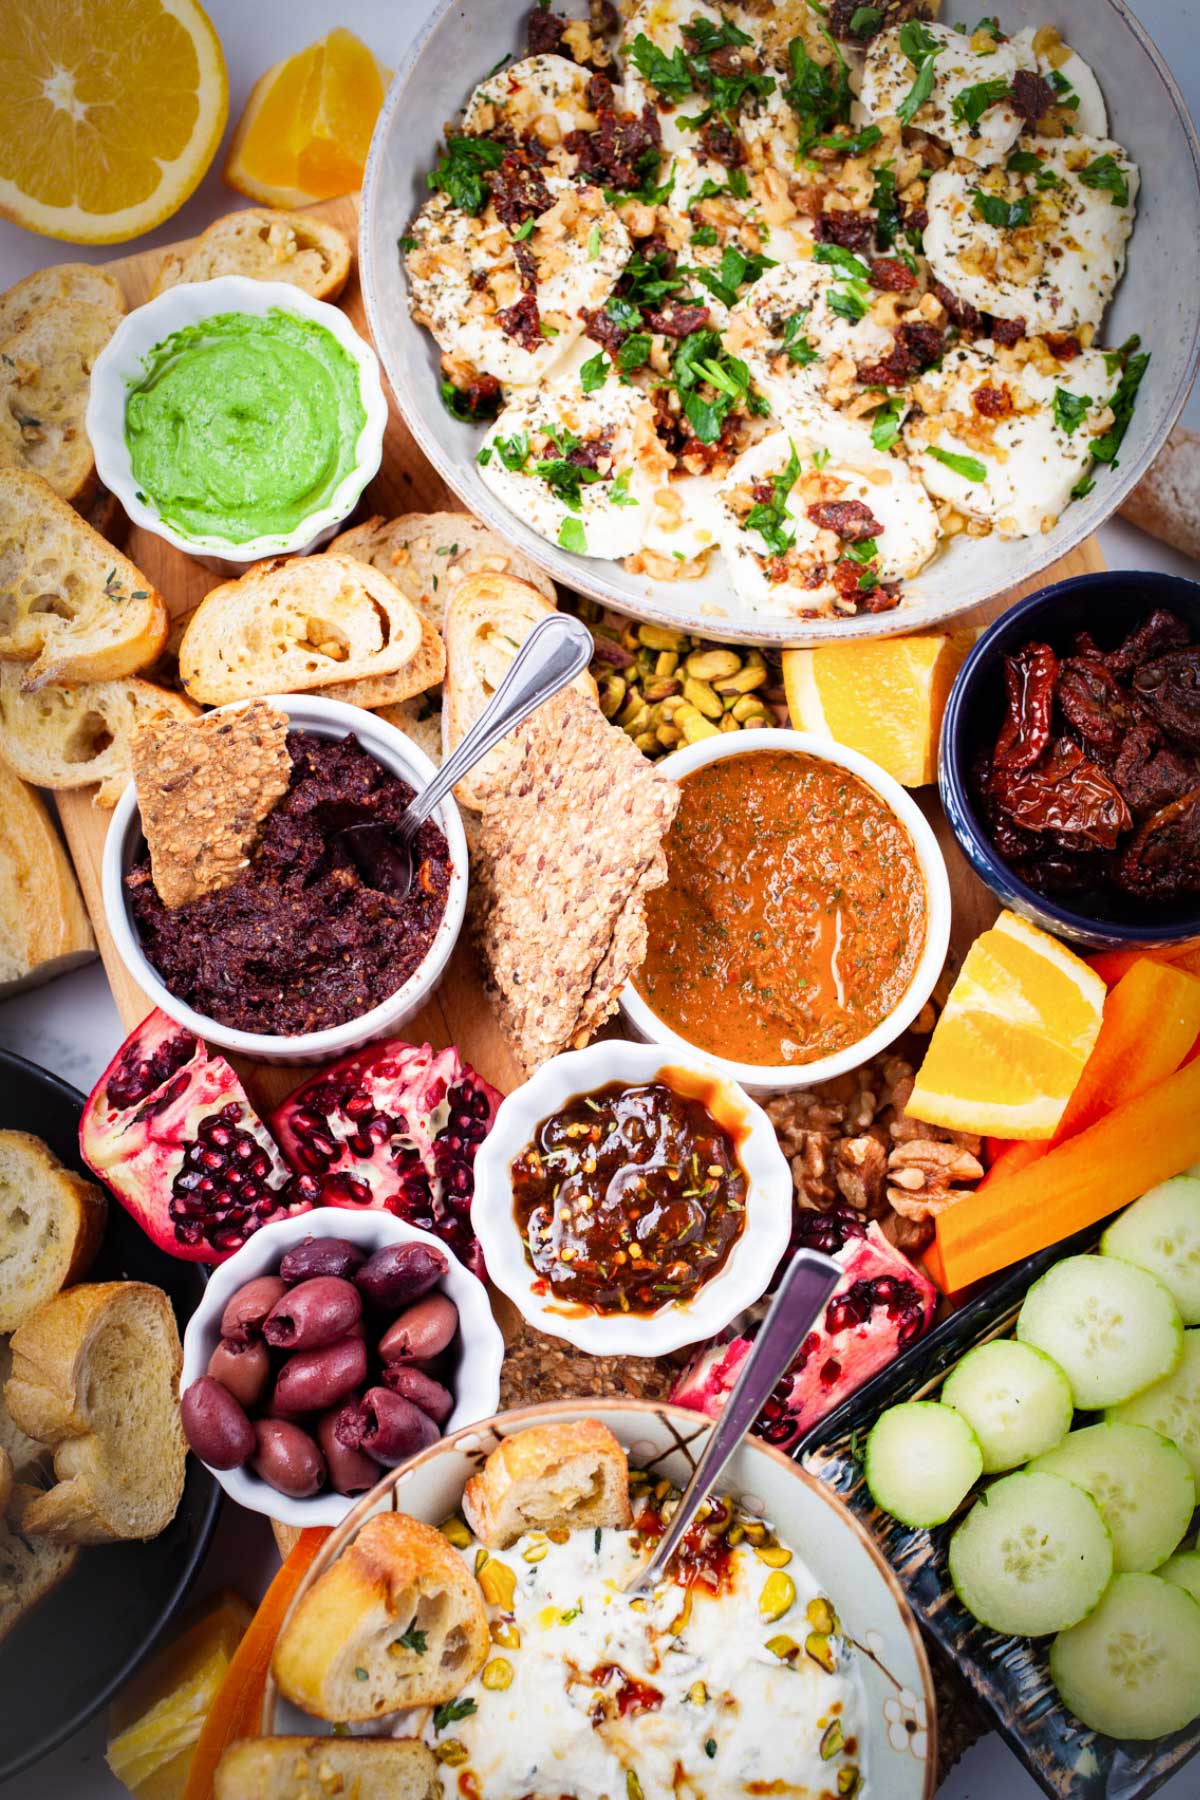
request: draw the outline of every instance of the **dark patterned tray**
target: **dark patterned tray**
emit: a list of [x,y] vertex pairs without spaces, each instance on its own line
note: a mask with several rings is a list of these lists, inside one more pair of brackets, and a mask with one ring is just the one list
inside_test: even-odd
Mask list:
[[1093,1229],[1034,1258],[957,1311],[816,1427],[796,1451],[806,1470],[831,1485],[874,1534],[923,1626],[978,1695],[998,1727],[1051,1800],[1144,1800],[1200,1750],[1200,1720],[1175,1735],[1151,1742],[1116,1741],[1087,1729],[1064,1708],[1049,1679],[1045,1640],[1003,1637],[977,1623],[958,1602],[948,1575],[947,1549],[954,1522],[930,1532],[903,1526],[875,1506],[866,1487],[861,1464],[861,1443],[881,1410],[897,1401],[936,1398],[942,1382],[970,1347],[1010,1330],[1027,1289],[1055,1260],[1094,1246],[1098,1235]]

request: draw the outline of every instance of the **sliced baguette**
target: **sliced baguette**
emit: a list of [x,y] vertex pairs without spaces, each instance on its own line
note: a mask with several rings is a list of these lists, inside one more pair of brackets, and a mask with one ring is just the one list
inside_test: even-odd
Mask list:
[[1178,425],[1146,474],[1118,509],[1122,516],[1143,530],[1192,558],[1200,560],[1200,434]]
[[20,1131],[0,1130],[0,1331],[14,1332],[64,1287],[82,1278],[95,1256],[103,1235],[107,1208],[103,1191],[62,1165],[40,1138]]
[[50,683],[91,682],[122,677],[153,662],[166,640],[169,621],[165,602],[135,566],[95,531],[37,473],[0,465],[0,658],[22,662],[25,686],[33,689]]
[[13,1489],[6,1515],[0,1523],[0,1640],[4,1639],[27,1614],[70,1573],[79,1555],[78,1547],[33,1536],[28,1529],[28,1511],[39,1497],[37,1490],[18,1483]]
[[54,299],[35,313],[0,343],[0,463],[39,473],[67,501],[85,503],[96,485],[95,461],[85,427],[92,364],[114,331],[119,315],[109,307],[98,308],[84,300]]
[[39,796],[0,759],[0,997],[5,997],[74,968],[95,954],[95,942],[73,871],[63,845]]
[[11,1373],[12,1359],[9,1337],[0,1337],[0,1447],[10,1461],[15,1482],[43,1489],[51,1478],[52,1459],[46,1446],[22,1431],[11,1417],[4,1401],[4,1387]]
[[329,1800],[332,1795],[344,1800],[442,1800],[439,1764],[430,1749],[415,1739],[309,1738],[279,1736],[237,1742],[225,1752],[214,1776],[214,1800]]
[[490,1549],[504,1549],[530,1529],[578,1529],[628,1526],[631,1519],[627,1459],[618,1441],[609,1429],[593,1419],[570,1424],[535,1426],[504,1439],[487,1459],[480,1473],[469,1480],[463,1494],[463,1511],[475,1535]]
[[429,622],[441,630],[447,604],[464,580],[475,574],[507,574],[532,586],[553,607],[557,602],[555,586],[532,560],[506,543],[504,539],[470,515],[452,512],[402,515],[389,521],[378,515],[337,536],[329,550],[353,555],[373,564],[397,584]]
[[[349,1549],[319,1576],[299,1602],[276,1643],[272,1667],[283,1695],[312,1716],[332,1721],[368,1721],[404,1707],[439,1704],[457,1695],[485,1661],[489,1643],[486,1613],[479,1587],[445,1537],[432,1526],[402,1514],[386,1513],[370,1517]],[[399,1641],[413,1626],[424,1634],[424,1653],[408,1648]]]
[[164,714],[187,721],[199,710],[181,696],[139,679],[93,682],[74,687],[47,686],[35,692],[24,691],[17,664],[0,664],[0,756],[22,780],[56,790],[72,790],[99,783],[95,801],[103,808],[113,808],[132,777],[130,738],[140,724]]
[[379,716],[409,736],[430,758],[439,767],[442,759],[442,741],[440,696],[425,694],[404,702],[379,708]]
[[410,601],[386,578],[368,564],[328,553],[304,558],[274,558],[254,566],[245,576],[212,589],[190,618],[178,650],[181,682],[191,698],[212,706],[255,696],[322,688],[333,680],[347,681],[391,675],[409,665],[422,646],[421,621]]
[[97,311],[111,314],[111,331],[126,311],[126,302],[120,283],[103,268],[83,263],[61,263],[31,273],[0,294],[0,342],[23,329],[35,315],[54,302],[65,300],[85,303]]
[[220,217],[202,233],[189,250],[164,256],[152,293],[156,295],[174,285],[236,275],[291,284],[320,300],[333,301],[344,287],[350,271],[352,253],[346,236],[338,229],[306,214],[261,208],[250,208]]
[[178,1391],[182,1357],[174,1313],[164,1293],[151,1285],[133,1281],[84,1284],[59,1293],[12,1336],[13,1371],[5,1387],[5,1402],[18,1427],[53,1448],[57,1484],[31,1502],[24,1518],[27,1532],[69,1544],[155,1538],[173,1518],[183,1491],[185,1455]]
[[422,640],[408,665],[393,674],[325,685],[313,691],[319,695],[370,709],[403,703],[441,684],[445,674],[445,651],[440,633],[423,618],[419,620]]

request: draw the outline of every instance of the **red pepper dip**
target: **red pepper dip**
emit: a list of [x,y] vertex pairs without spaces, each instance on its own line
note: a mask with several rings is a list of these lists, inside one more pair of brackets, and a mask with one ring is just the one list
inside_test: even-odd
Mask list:
[[433,942],[446,907],[451,873],[450,852],[442,830],[427,820],[412,845],[413,877],[409,893],[400,901],[390,889],[386,851],[363,849],[345,833],[354,824],[397,822],[413,795],[413,789],[364,750],[353,734],[337,741],[299,730],[286,734],[292,769],[289,789],[270,812],[251,862],[231,884],[168,910],[154,888],[149,856],[144,854],[125,880],[144,952],[171,992],[203,1015],[231,1028],[258,1033],[295,1035],[332,1027],[360,1016],[399,989],[419,967]]
[[681,779],[682,801],[665,843],[669,880],[647,896],[648,951],[633,985],[662,1021],[691,1044],[729,1060],[762,1066],[802,1065],[859,1042],[896,1007],[913,978],[926,938],[927,901],[923,875],[911,835],[884,800],[847,769],[800,752],[756,751],[716,759]]
[[585,1311],[649,1313],[686,1301],[723,1268],[744,1227],[748,1180],[738,1155],[738,1134],[722,1125],[708,1107],[717,1092],[685,1093],[662,1079],[629,1087],[619,1082],[573,1099],[539,1125],[531,1143],[511,1164],[514,1214],[529,1260],[541,1279],[534,1289]]

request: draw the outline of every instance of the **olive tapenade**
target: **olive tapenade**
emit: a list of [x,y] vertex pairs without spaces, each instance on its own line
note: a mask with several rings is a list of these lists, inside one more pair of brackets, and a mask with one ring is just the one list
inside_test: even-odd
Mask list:
[[619,1083],[576,1097],[539,1125],[530,1144],[510,1165],[515,1215],[531,1263],[540,1278],[535,1291],[598,1313],[647,1313],[688,1300],[723,1267],[744,1228],[748,1181],[738,1155],[737,1135],[718,1122],[701,1097],[680,1092],[663,1080],[629,1086]]
[[230,885],[168,910],[154,888],[149,857],[143,855],[126,879],[132,913],[146,955],[171,993],[206,1017],[236,1030],[292,1036],[332,1027],[359,1017],[398,990],[419,968],[435,937],[447,904],[452,865],[445,835],[431,820],[422,825],[412,848],[413,877],[409,893],[400,900],[346,833],[355,824],[397,822],[413,796],[413,789],[364,750],[353,734],[335,741],[305,731],[290,731],[286,741],[293,765],[289,789],[267,817],[258,850]]

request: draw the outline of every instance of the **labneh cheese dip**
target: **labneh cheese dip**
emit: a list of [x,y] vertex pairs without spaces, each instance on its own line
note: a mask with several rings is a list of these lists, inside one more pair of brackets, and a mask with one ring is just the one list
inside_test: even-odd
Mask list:
[[[485,1594],[493,1646],[488,1662],[457,1699],[427,1715],[422,1734],[440,1760],[443,1793],[457,1800],[733,1800],[739,1796],[784,1795],[823,1800],[867,1795],[862,1759],[863,1698],[853,1648],[839,1634],[833,1607],[807,1569],[757,1521],[743,1522],[726,1500],[692,1528],[669,1575],[651,1594],[625,1597],[624,1584],[662,1528],[651,1490],[635,1488],[633,1528],[528,1533],[500,1554],[482,1551],[459,1520],[450,1525]],[[761,1539],[730,1544],[724,1532],[736,1521]],[[403,1732],[418,1729],[416,1714],[409,1714]]]

